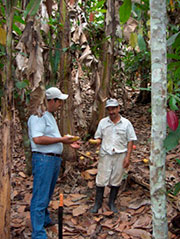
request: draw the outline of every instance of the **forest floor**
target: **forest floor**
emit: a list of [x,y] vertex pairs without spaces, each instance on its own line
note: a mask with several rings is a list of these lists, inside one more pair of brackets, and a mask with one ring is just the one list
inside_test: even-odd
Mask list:
[[[95,178],[97,171],[98,153],[95,147],[84,141],[78,152],[78,156],[77,161],[71,162],[67,160],[65,170],[62,176],[59,177],[53,197],[49,207],[50,212],[53,218],[57,220],[58,216],[59,196],[60,192],[64,194],[63,220],[63,239],[81,239],[85,238],[90,239],[115,239],[119,238],[128,239],[135,239],[137,238],[148,239],[152,238],[152,217],[149,186],[149,165],[142,160],[150,158],[150,151],[151,117],[149,111],[149,106],[136,106],[122,115],[127,118],[133,123],[138,139],[135,143],[136,147],[133,151],[131,158],[131,165],[126,173],[116,201],[117,207],[120,213],[114,214],[109,210],[107,204],[110,189],[107,187],[105,191],[103,205],[97,214],[90,214],[90,208],[94,205],[95,191]],[[29,208],[31,198],[33,177],[25,175],[25,157],[20,143],[14,150],[12,174],[12,189],[11,233],[12,239],[27,239],[31,238],[31,228]],[[166,169],[166,177],[167,189],[171,189],[177,182],[180,182],[180,166],[176,161],[180,153],[180,146],[167,154]],[[169,227],[169,238],[175,239],[180,238],[180,234],[175,236],[171,222],[172,218],[180,211],[180,195],[174,196],[170,193],[167,197],[167,215]],[[48,239],[58,239],[58,226],[56,225],[47,229]],[[21,141],[21,136],[17,136],[17,142]]]

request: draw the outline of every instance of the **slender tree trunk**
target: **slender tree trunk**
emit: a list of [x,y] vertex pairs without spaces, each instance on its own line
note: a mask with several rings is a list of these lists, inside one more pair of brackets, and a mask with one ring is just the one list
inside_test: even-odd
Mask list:
[[166,0],[150,0],[151,24],[151,48],[152,82],[152,118],[151,141],[150,180],[151,190],[151,199],[153,219],[153,238],[158,239],[164,239],[168,238],[168,232],[166,210],[166,198],[165,175],[165,165],[166,155],[164,145],[164,140],[166,136],[166,112],[167,90],[167,73],[166,44]]
[[[71,59],[69,51],[70,43],[70,24],[67,5],[69,1],[61,0],[60,1],[60,22],[62,25],[60,28],[60,44],[62,52],[60,60],[59,74],[60,76],[60,87],[64,93],[68,94],[69,96],[62,108],[60,124],[61,132],[63,134],[72,134],[72,136],[75,132],[75,129],[73,119],[73,95],[71,80]],[[65,145],[63,154],[65,158],[71,159],[75,159],[76,158],[76,154],[75,150],[68,146],[66,146]]]
[[100,72],[100,86],[95,100],[92,114],[92,118],[89,130],[90,134],[94,134],[98,122],[105,114],[105,102],[107,98],[109,95],[110,82],[111,78],[112,68],[114,61],[114,43],[116,27],[115,12],[115,0],[108,0],[106,1],[107,7],[107,11],[105,21],[105,36],[107,39],[105,43],[103,44],[101,60],[98,71]]
[[2,139],[1,146],[0,171],[0,239],[9,239],[10,237],[10,186],[11,174],[12,152],[12,147],[13,143],[12,136],[13,121],[12,117],[13,101],[13,93],[12,66],[12,30],[13,14],[14,14],[12,6],[12,1],[6,1],[6,22],[7,28],[6,49],[6,53],[5,72],[3,81],[4,85],[3,86],[3,90],[4,94],[2,98],[2,124],[1,135]]

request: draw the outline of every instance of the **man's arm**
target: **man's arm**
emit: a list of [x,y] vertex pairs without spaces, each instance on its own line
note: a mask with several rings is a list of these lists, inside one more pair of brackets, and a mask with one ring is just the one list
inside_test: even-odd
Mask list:
[[130,158],[133,146],[133,141],[129,141],[127,147],[127,153],[123,163],[123,167],[126,168],[129,166],[130,162]]
[[70,144],[74,142],[72,138],[72,137],[67,136],[59,137],[54,137],[44,136],[40,136],[38,137],[34,137],[33,140],[35,144],[46,145],[58,143]]

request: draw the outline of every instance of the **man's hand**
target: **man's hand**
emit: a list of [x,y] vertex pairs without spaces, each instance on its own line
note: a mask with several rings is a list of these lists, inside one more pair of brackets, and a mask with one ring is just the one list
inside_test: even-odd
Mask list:
[[130,162],[129,156],[128,158],[127,155],[124,159],[123,164],[123,168],[127,168],[129,166]]
[[66,135],[61,138],[62,139],[61,142],[65,144],[71,144],[79,139],[80,138],[76,136]]
[[80,147],[80,141],[75,141],[77,142],[72,142],[74,143],[70,144],[71,147],[75,149],[79,149]]

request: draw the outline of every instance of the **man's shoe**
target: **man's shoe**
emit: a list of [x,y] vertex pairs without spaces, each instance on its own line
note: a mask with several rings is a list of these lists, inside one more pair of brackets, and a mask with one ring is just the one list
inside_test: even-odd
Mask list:
[[95,203],[93,207],[90,211],[92,213],[97,213],[99,209],[100,207],[101,209],[102,204],[104,191],[104,187],[100,187],[96,186],[96,192]]
[[115,201],[117,197],[118,192],[120,187],[111,186],[111,189],[109,199],[108,205],[111,211],[115,212],[113,213],[118,213],[118,211],[115,205]]

